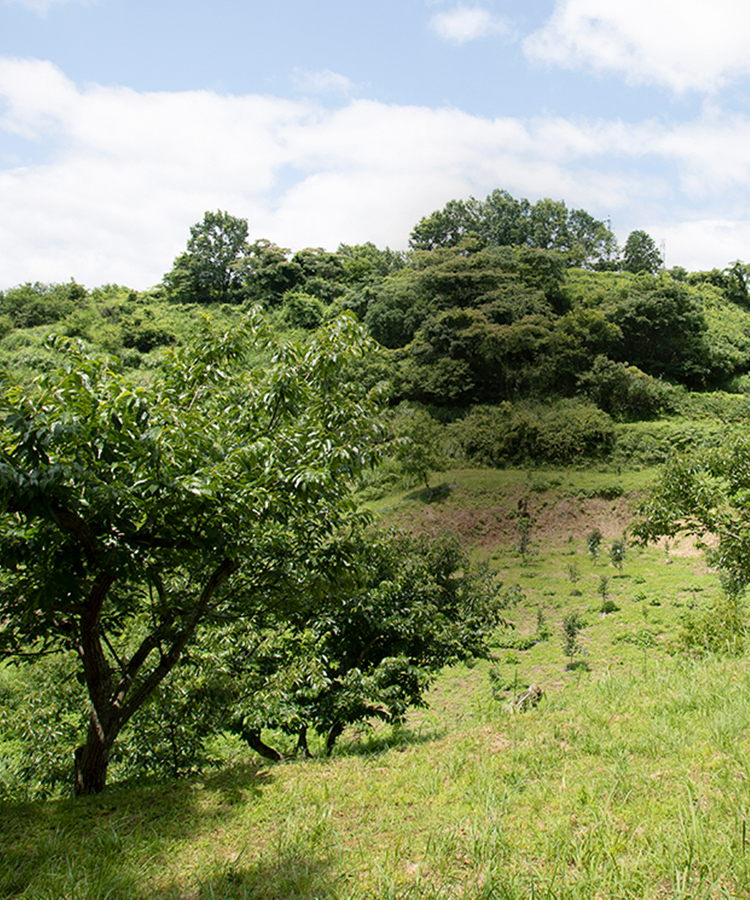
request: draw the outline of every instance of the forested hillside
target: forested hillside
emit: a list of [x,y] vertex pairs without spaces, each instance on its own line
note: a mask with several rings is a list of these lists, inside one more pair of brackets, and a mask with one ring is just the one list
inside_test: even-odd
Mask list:
[[[27,284],[6,290],[0,298],[0,360],[22,379],[51,367],[56,354],[47,336],[57,334],[83,341],[89,351],[109,354],[145,384],[167,350],[183,345],[203,313],[223,327],[237,322],[245,310],[259,304],[276,330],[301,338],[346,310],[354,313],[379,345],[379,351],[350,370],[350,377],[367,386],[389,382],[389,405],[402,411],[420,406],[436,424],[465,420],[444,442],[447,453],[494,464],[610,456],[618,445],[624,454],[621,423],[646,422],[677,414],[693,421],[712,409],[720,420],[745,414],[745,392],[750,389],[750,267],[738,261],[708,272],[664,271],[655,242],[644,232],[632,232],[621,249],[607,226],[582,210],[568,210],[563,202],[518,200],[498,190],[484,200],[452,201],[415,225],[408,253],[367,245],[342,245],[334,252],[314,247],[293,252],[262,239],[250,241],[246,221],[224,212],[209,212],[191,228],[186,246],[157,287],[140,293],[118,285]],[[632,438],[627,440],[654,449],[653,459],[659,459],[659,429]]]

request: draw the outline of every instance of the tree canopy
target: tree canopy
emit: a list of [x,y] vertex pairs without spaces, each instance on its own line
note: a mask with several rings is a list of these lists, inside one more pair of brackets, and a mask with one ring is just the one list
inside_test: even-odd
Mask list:
[[[362,329],[351,316],[341,316],[302,346],[276,339],[256,310],[229,333],[217,333],[206,318],[189,344],[169,353],[148,389],[129,380],[105,358],[90,358],[71,342],[65,346],[66,365],[25,388],[3,375],[0,444],[0,570],[0,656],[17,658],[65,648],[76,651],[92,707],[87,741],[76,753],[76,790],[83,794],[103,788],[112,744],[129,719],[177,663],[199,624],[214,617],[258,621],[273,607],[275,616],[289,615],[322,597],[328,577],[344,577],[348,564],[341,528],[359,518],[349,494],[352,478],[375,458],[379,436],[376,393],[366,394],[340,377],[342,366],[369,347]],[[263,347],[268,363],[261,370],[246,367],[250,348]]]
[[528,199],[516,199],[505,190],[494,190],[483,202],[471,197],[467,200],[452,200],[443,208],[422,219],[411,232],[410,244],[413,249],[427,250],[455,246],[467,237],[473,237],[482,247],[525,246],[540,249],[561,251],[567,255],[569,264],[608,268],[617,255],[617,245],[615,237],[606,225],[583,210],[569,210],[564,202],[544,198],[533,204]]

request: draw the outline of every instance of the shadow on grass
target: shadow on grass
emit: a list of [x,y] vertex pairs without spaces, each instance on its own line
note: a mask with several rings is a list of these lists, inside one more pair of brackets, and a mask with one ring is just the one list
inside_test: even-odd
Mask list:
[[393,750],[403,750],[413,746],[420,746],[440,739],[446,735],[446,728],[436,728],[432,730],[421,729],[417,731],[405,728],[395,728],[390,732],[377,732],[353,738],[349,740],[341,740],[335,745],[334,756],[366,756],[375,755]]
[[143,892],[146,881],[142,867],[145,858],[149,869],[157,868],[160,861],[166,859],[175,840],[187,840],[221,824],[232,816],[233,806],[258,799],[272,779],[269,767],[255,763],[242,763],[210,775],[172,782],[152,778],[116,783],[97,796],[72,799],[18,803],[0,803],[0,897],[46,897],[129,898],[173,896],[153,890]]
[[429,491],[425,488],[416,489],[404,495],[404,501],[421,501],[427,503],[439,503],[449,499],[452,491],[456,487],[455,483],[444,482],[432,488]]
[[340,896],[340,877],[333,876],[331,870],[334,861],[329,853],[318,851],[313,847],[300,847],[281,852],[274,860],[264,860],[249,866],[231,864],[222,866],[222,870],[199,879],[197,889],[197,900],[273,900],[308,897],[323,900]]

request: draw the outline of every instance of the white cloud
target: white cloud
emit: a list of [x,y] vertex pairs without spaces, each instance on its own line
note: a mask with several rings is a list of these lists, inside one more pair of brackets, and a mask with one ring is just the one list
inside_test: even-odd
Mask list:
[[52,6],[69,4],[74,3],[85,6],[91,5],[98,0],[5,0],[6,5],[14,4],[19,5],[44,17]]
[[430,26],[441,39],[457,44],[463,44],[470,41],[495,34],[501,34],[506,33],[508,29],[506,23],[494,17],[488,10],[478,7],[467,7],[460,5],[451,11],[434,14],[430,21]]
[[[561,118],[484,118],[457,110],[395,105],[359,99],[328,110],[311,100],[291,101],[263,95],[222,96],[206,91],[146,93],[98,85],[76,86],[49,62],[0,58],[0,130],[15,135],[14,154],[25,138],[43,162],[0,166],[0,206],[7,212],[0,222],[0,288],[28,280],[64,281],[73,276],[91,286],[110,281],[143,288],[158,281],[185,245],[189,227],[209,209],[224,209],[248,219],[251,238],[265,237],[293,248],[373,241],[380,246],[405,247],[415,222],[452,198],[483,196],[497,187],[534,200],[548,195],[601,217],[611,214],[621,239],[633,228],[652,228],[655,239],[667,238],[669,264],[704,267],[722,266],[735,258],[750,259],[750,219],[743,204],[750,181],[750,118],[709,112],[694,122],[669,127],[655,122],[577,121]],[[698,242],[698,221],[708,222],[705,244]]]
[[688,90],[714,91],[736,77],[750,72],[750,55],[746,52],[750,38],[750,8],[745,0],[693,0],[630,0],[626,3],[609,0],[556,0],[556,9],[545,27],[527,38],[524,45],[528,56],[534,59],[571,68],[588,67],[598,70],[622,73],[630,83],[647,83],[663,85],[677,92]]
[[345,76],[326,69],[315,72],[309,72],[297,69],[293,74],[293,81],[298,90],[308,94],[324,94],[337,93],[347,95],[351,93],[355,87],[354,83]]
[[678,223],[667,223],[656,221],[646,228],[658,242],[664,241],[666,267],[685,264],[683,260],[690,260],[689,269],[696,271],[705,271],[717,267],[721,268],[738,259],[750,262],[750,221],[742,221],[723,219],[697,219]]

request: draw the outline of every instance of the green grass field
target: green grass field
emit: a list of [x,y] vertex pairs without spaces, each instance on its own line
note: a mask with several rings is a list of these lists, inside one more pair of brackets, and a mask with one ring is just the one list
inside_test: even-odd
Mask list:
[[[745,657],[691,656],[677,650],[682,617],[709,606],[719,595],[718,579],[691,544],[627,549],[621,572],[610,562],[609,548],[623,533],[649,472],[535,472],[447,472],[443,489],[429,503],[421,492],[389,497],[372,505],[380,522],[427,530],[454,529],[499,572],[514,602],[507,612],[508,626],[497,635],[494,659],[445,671],[433,688],[428,709],[414,711],[403,729],[346,732],[332,758],[269,764],[228,743],[225,768],[178,782],[117,783],[95,798],[0,805],[0,896],[49,900],[288,900],[347,900],[417,898],[481,900],[641,898],[750,898],[750,674]],[[510,712],[508,700],[532,681],[546,692],[538,706],[523,713]],[[573,611],[583,623],[571,654],[564,652],[563,621]],[[525,499],[530,522],[523,554],[519,550],[520,499]],[[587,537],[595,527],[603,533],[598,558],[589,554]]]

